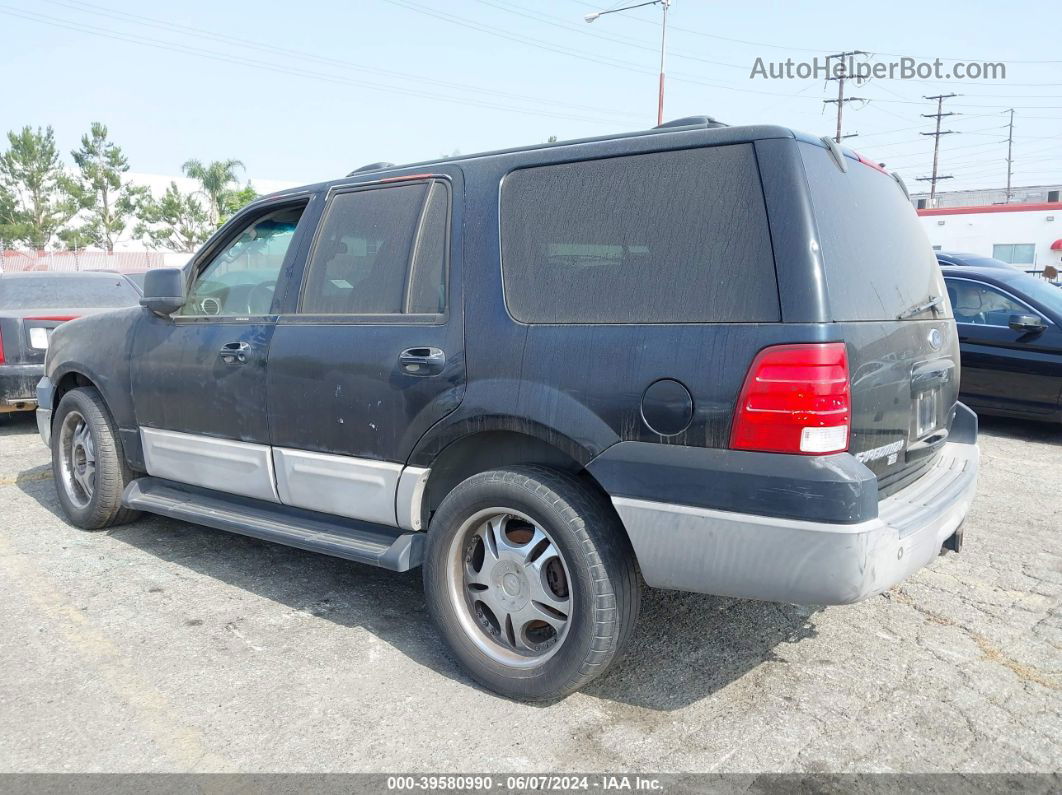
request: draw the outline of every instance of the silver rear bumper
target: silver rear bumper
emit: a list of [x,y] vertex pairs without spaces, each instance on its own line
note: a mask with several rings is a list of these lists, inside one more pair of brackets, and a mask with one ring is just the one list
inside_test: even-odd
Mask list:
[[629,534],[645,580],[650,586],[754,599],[805,604],[847,604],[884,592],[936,558],[943,544],[961,526],[975,493],[980,454],[975,444],[947,443],[932,468],[917,481],[879,503],[879,517],[856,524],[836,524],[775,518],[618,497],[612,500]]

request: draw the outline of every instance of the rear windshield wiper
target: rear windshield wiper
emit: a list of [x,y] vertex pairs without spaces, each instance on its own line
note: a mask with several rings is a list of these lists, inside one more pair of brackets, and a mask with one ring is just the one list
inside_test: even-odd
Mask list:
[[943,300],[943,296],[932,296],[926,301],[916,305],[908,309],[897,316],[897,319],[902,320],[909,319],[930,309],[937,310]]

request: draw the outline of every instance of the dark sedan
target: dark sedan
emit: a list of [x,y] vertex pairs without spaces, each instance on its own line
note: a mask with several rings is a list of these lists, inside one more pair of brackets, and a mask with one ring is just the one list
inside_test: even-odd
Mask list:
[[138,304],[140,294],[133,284],[123,275],[98,272],[70,273],[33,272],[29,273],[0,273],[0,414],[16,411],[33,410],[36,406],[35,388],[43,373],[45,355],[51,331],[63,322],[85,314]]
[[961,399],[978,412],[1051,421],[1062,421],[1062,288],[1014,269],[968,266],[947,266],[942,268],[958,329],[961,352]]
[[1021,268],[998,259],[972,253],[962,252],[936,251],[936,257],[940,266],[956,266],[994,268],[998,268],[1021,271]]

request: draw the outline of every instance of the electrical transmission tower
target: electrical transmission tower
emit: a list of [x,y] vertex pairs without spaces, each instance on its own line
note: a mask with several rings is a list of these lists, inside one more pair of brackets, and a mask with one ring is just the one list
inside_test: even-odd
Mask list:
[[842,68],[838,75],[834,77],[827,77],[826,80],[836,80],[838,84],[838,93],[836,99],[823,100],[824,104],[837,104],[835,141],[839,143],[844,138],[853,137],[859,133],[844,135],[842,131],[843,110],[846,103],[855,101],[866,102],[866,98],[858,97],[844,97],[845,81],[851,77],[844,68],[844,59],[860,55],[868,55],[865,51],[854,50],[826,56],[827,68],[831,59],[841,60]]
[[1009,109],[1008,138],[1008,148],[1007,161],[1008,167],[1007,171],[1006,192],[1006,196],[1005,203],[1009,203],[1012,197],[1012,180],[1013,166],[1012,151],[1013,139],[1014,109]]
[[959,114],[952,112],[946,113],[942,111],[943,100],[960,95],[952,93],[947,95],[924,96],[925,99],[937,101],[937,112],[933,114],[920,114],[926,118],[936,118],[935,132],[923,132],[919,134],[934,136],[933,164],[931,176],[915,178],[919,181],[930,181],[931,185],[930,196],[931,200],[935,198],[937,181],[951,179],[953,175],[938,175],[940,136],[957,133],[952,130],[941,130],[941,120],[945,117]]

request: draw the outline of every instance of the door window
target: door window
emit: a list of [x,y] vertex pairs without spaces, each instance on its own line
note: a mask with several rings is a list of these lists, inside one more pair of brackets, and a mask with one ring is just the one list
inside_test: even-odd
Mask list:
[[980,283],[959,279],[947,279],[946,283],[956,322],[980,325],[1008,327],[1010,316],[1016,314],[1027,315],[1036,313],[999,290]]
[[445,183],[435,181],[340,193],[331,199],[309,262],[299,311],[304,314],[349,315],[438,314],[444,312],[449,197]]
[[178,314],[186,316],[260,316],[270,314],[277,280],[305,205],[275,210],[254,220],[201,270],[191,288],[188,299]]

